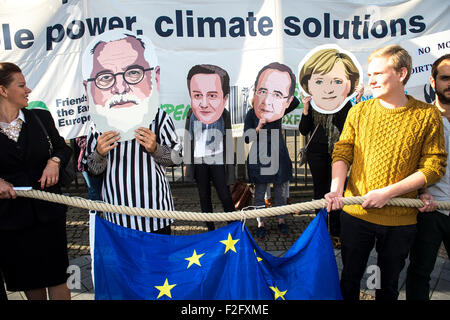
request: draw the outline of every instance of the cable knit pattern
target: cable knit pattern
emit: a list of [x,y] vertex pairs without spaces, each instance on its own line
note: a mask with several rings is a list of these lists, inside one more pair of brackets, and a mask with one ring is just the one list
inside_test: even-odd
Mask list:
[[[437,108],[408,96],[409,101],[405,107],[394,109],[389,109],[382,106],[378,99],[372,99],[355,105],[349,112],[340,140],[336,143],[333,154],[333,163],[339,160],[345,161],[351,170],[344,196],[362,196],[372,190],[382,188],[395,183],[418,171],[424,174],[427,186],[440,180],[445,171],[446,161],[445,143],[441,116]],[[416,224],[417,208],[395,207],[387,207],[380,209],[363,209],[361,205],[344,206],[344,211],[354,216],[375,224],[394,226]],[[400,196],[406,198],[417,198],[417,190]]]

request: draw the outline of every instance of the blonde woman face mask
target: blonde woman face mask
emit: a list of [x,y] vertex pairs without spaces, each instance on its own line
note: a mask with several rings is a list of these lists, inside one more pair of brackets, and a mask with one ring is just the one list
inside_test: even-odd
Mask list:
[[332,114],[339,111],[354,97],[361,97],[363,93],[363,74],[361,66],[354,55],[350,52],[342,49],[335,45],[323,45],[315,48],[306,55],[299,64],[299,89],[304,96],[311,96],[311,105],[317,112],[325,114]]
[[311,77],[308,81],[308,87],[315,104],[320,108],[327,111],[332,111],[342,105],[350,93],[351,83],[346,74],[345,67],[342,61],[338,61],[329,73],[323,74],[312,74]]

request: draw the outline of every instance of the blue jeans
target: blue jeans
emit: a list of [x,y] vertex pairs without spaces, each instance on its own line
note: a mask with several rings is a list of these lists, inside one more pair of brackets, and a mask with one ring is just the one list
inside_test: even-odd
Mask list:
[[90,175],[85,171],[82,172],[82,173],[88,187],[88,198],[91,200],[102,200],[101,195],[103,179],[103,175],[95,176]]
[[[273,183],[274,188],[273,192],[274,204],[273,206],[281,206],[286,205],[286,192],[288,181],[282,183]],[[264,198],[266,190],[268,184],[264,183],[259,184],[255,184],[254,199],[254,206],[265,206],[265,200]],[[257,222],[263,222],[263,218],[257,218]],[[277,217],[280,219],[284,218],[285,215],[281,215]]]

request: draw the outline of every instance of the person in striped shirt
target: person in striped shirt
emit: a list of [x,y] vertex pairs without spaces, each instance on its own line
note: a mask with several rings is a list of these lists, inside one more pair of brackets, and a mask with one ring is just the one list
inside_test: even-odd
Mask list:
[[[84,161],[92,174],[104,173],[102,193],[102,200],[111,204],[162,210],[175,210],[170,187],[166,174],[166,167],[174,164],[172,155],[181,155],[181,145],[172,120],[165,111],[159,108],[159,93],[160,69],[151,42],[144,37],[138,37],[125,31],[101,34],[89,44],[83,54],[83,79],[90,105],[90,111],[94,121],[90,128]],[[170,234],[171,219],[142,217],[114,213],[104,212],[102,216],[109,221],[125,227],[147,232]]]

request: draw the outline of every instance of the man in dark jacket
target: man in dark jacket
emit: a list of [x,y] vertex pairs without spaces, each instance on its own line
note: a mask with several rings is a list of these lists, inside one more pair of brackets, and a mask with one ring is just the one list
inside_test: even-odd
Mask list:
[[[273,183],[274,189],[274,206],[281,206],[286,204],[286,192],[289,182],[292,178],[292,165],[286,145],[281,133],[282,116],[297,107],[299,101],[294,96],[296,82],[294,73],[288,66],[275,62],[262,68],[257,75],[253,100],[253,109],[248,110],[244,124],[245,143],[249,143],[252,140],[256,140],[253,144],[250,151],[247,165],[250,182],[255,183],[254,206],[265,206],[264,196],[268,184]],[[256,237],[263,240],[265,236],[264,222],[262,218],[258,218],[258,226]],[[279,228],[282,235],[287,235],[289,232],[283,216],[279,216]]]
[[[186,176],[188,180],[195,178],[199,192],[200,202],[202,212],[213,212],[210,183],[213,183],[225,212],[230,212],[235,210],[229,187],[234,183],[234,150],[231,132],[231,123],[230,114],[225,108],[229,95],[229,77],[226,71],[216,65],[204,65],[193,66],[187,75],[187,83],[191,99],[191,109],[188,114],[185,127],[184,152],[191,152],[184,157],[190,162],[186,164]],[[207,222],[208,230],[215,230],[214,222]]]

